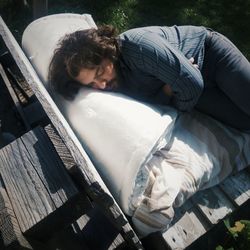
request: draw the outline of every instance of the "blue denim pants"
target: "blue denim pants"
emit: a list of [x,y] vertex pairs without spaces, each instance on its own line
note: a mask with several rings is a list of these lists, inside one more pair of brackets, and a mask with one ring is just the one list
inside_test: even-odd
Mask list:
[[205,44],[205,54],[203,67],[201,70],[204,80],[205,88],[196,106],[197,109],[232,127],[250,131],[250,63],[231,41],[220,33],[213,31],[208,31],[208,35]]

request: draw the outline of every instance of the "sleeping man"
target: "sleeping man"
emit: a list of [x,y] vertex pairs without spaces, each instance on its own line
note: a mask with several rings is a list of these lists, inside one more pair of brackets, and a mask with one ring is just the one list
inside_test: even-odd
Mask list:
[[113,27],[109,26],[102,26],[97,29],[93,28],[84,30],[79,30],[68,35],[62,40],[54,55],[50,65],[49,78],[55,90],[67,98],[72,97],[79,86],[83,85],[97,89],[121,92],[147,102],[170,105],[181,111],[190,111],[196,109],[211,116],[232,127],[244,130],[250,130],[250,63],[236,47],[223,35],[205,27],[187,26],[175,26],[169,27],[155,26],[131,29],[117,36]]

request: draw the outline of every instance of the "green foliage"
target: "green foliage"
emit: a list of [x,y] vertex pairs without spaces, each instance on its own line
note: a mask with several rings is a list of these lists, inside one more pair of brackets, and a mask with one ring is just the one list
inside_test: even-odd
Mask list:
[[[48,0],[49,6],[49,14],[69,12],[76,13],[88,13],[92,15],[97,24],[112,24],[116,26],[120,32],[133,27],[152,25],[165,25],[170,26],[175,24],[180,25],[190,24],[195,25],[202,25],[210,27],[228,36],[250,60],[250,31],[249,27],[250,19],[250,0],[194,0],[177,0],[173,1],[159,0],[107,0],[103,1],[93,0]],[[23,0],[1,0],[0,8],[5,10],[0,12],[15,36],[20,36],[27,25],[32,19],[32,1],[28,0],[29,6],[24,6]]]
[[29,5],[27,1],[19,0],[0,0],[0,13],[2,17],[12,32],[15,37],[16,37],[19,42],[20,40],[23,32],[25,28],[32,20],[32,9],[31,2]]
[[83,1],[77,0],[68,1],[62,0],[55,0],[50,2],[49,9],[50,13],[66,12],[85,13],[93,14],[92,15],[97,24],[105,23],[115,25],[121,32],[127,29],[140,26],[155,25],[166,25],[170,26],[175,24],[180,25],[192,24],[193,25],[202,25],[213,28],[229,37],[243,52],[250,59],[250,30],[248,26],[250,22],[250,1],[248,0],[198,0],[178,0],[174,1],[158,0],[113,0],[99,1],[87,0]]
[[227,230],[227,234],[225,238],[222,241],[220,245],[216,247],[216,250],[243,250],[250,249],[250,221],[248,220],[240,220],[235,222],[234,226],[231,226],[229,219],[227,219],[223,221]]

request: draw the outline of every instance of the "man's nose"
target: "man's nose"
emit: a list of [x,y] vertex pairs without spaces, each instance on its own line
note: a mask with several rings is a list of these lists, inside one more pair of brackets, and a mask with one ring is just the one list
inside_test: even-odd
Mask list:
[[96,86],[100,89],[105,89],[106,87],[107,81],[103,79],[96,81]]

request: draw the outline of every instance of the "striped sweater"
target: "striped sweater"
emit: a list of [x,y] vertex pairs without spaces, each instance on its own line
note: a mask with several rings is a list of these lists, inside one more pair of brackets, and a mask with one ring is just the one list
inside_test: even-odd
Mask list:
[[[143,101],[148,101],[153,103],[166,104],[171,104],[179,110],[184,111],[190,111],[196,104],[204,88],[204,81],[200,70],[202,69],[204,57],[204,47],[207,31],[205,27],[191,26],[174,26],[170,27],[158,26],[145,27],[132,29],[119,35],[120,52],[120,59],[117,66],[118,79],[122,87],[121,91]],[[170,84],[173,94],[171,100],[161,90],[164,84]],[[195,60],[195,64],[198,64],[199,69],[195,68],[189,60],[192,56]]]

